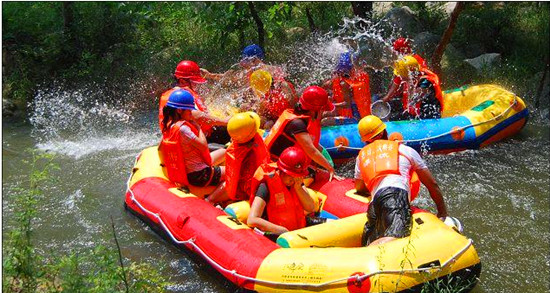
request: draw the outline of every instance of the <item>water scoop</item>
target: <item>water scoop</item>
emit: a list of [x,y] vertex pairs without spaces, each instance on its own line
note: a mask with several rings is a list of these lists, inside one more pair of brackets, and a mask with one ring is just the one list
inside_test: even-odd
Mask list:
[[391,111],[391,107],[390,104],[381,100],[378,100],[371,105],[371,114],[376,116],[380,118],[381,120],[386,121],[388,120],[389,115]]

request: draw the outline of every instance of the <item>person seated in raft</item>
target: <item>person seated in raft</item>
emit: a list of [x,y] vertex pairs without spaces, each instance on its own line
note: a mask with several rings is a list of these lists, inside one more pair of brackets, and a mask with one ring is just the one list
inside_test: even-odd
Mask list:
[[252,180],[251,193],[250,200],[251,206],[247,222],[250,227],[255,227],[265,232],[270,232],[276,234],[280,234],[290,231],[306,227],[306,215],[315,211],[316,207],[315,203],[305,187],[302,179],[309,174],[307,169],[309,159],[302,149],[298,147],[289,147],[282,152],[276,163],[262,164],[256,171]]
[[[321,132],[321,127],[320,120],[323,111],[332,111],[335,107],[329,100],[327,92],[322,88],[318,86],[309,86],[303,92],[294,108],[285,110],[275,123],[271,129],[265,140],[266,145],[271,155],[271,160],[276,160],[286,148],[293,146],[297,146],[304,150],[310,160],[318,164],[328,172],[316,167],[310,166],[309,170],[314,178],[314,184],[309,187],[315,189],[321,187],[327,180],[331,180],[334,175],[334,169],[327,159],[322,154],[322,146],[319,144]],[[341,179],[337,175],[335,179]]]
[[159,125],[162,133],[163,129],[163,111],[164,107],[167,103],[170,94],[179,89],[183,89],[191,93],[193,96],[196,109],[191,112],[195,120],[197,120],[202,130],[209,139],[214,141],[217,136],[224,136],[223,133],[226,132],[225,127],[227,124],[227,119],[221,119],[209,114],[207,107],[203,99],[196,91],[197,85],[205,83],[207,81],[201,76],[199,67],[195,62],[187,60],[179,62],[175,70],[174,75],[177,85],[163,93],[160,98],[159,109]]
[[323,126],[335,125],[348,123],[357,123],[363,116],[370,115],[371,95],[368,74],[355,64],[355,58],[353,52],[347,52],[341,54],[331,80],[325,82],[324,87],[332,90],[332,96],[336,111],[328,113],[324,113],[322,123]]
[[409,236],[411,232],[412,220],[410,205],[411,196],[410,183],[412,172],[416,172],[422,184],[426,186],[432,199],[437,207],[437,216],[443,218],[447,216],[447,209],[440,189],[435,179],[432,175],[424,161],[414,149],[398,142],[388,140],[386,125],[376,116],[370,115],[361,119],[358,125],[360,137],[367,145],[360,151],[356,161],[354,178],[357,193],[369,193],[372,197],[367,212],[368,221],[365,225],[362,241],[362,245],[373,245],[385,243],[395,239]]
[[430,119],[436,118],[440,118],[443,110],[443,95],[440,86],[439,77],[434,73],[428,69],[420,66],[416,58],[409,55],[397,61],[394,65],[394,74],[400,76],[400,82],[399,89],[394,96],[385,96],[382,101],[392,103],[392,110],[390,114],[390,120]]
[[180,186],[187,186],[193,194],[201,196],[214,189],[213,196],[218,192],[223,192],[223,183],[225,176],[225,166],[216,166],[224,162],[225,148],[210,152],[207,144],[206,137],[194,117],[192,111],[197,110],[193,95],[187,90],[178,89],[171,93],[163,110],[162,132],[162,140],[159,147],[161,161],[165,168],[168,179]]
[[253,93],[254,101],[255,103],[259,103],[258,108],[258,112],[262,120],[261,127],[264,129],[270,129],[279,116],[281,116],[284,110],[291,108],[291,105],[295,104],[297,98],[294,86],[289,82],[283,79],[273,80],[271,74],[264,70],[260,69],[253,72],[250,77],[250,88]]
[[227,128],[232,142],[227,149],[225,156],[225,172],[226,176],[225,183],[225,191],[209,196],[206,200],[214,204],[230,200],[235,201],[248,200],[251,192],[251,181],[256,170],[260,165],[269,162],[269,154],[262,138],[258,133],[260,121],[260,117],[255,112],[238,113],[229,119]]

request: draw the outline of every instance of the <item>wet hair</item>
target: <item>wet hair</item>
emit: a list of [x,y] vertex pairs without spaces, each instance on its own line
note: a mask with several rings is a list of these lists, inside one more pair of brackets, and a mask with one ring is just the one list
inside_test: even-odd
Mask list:
[[165,106],[163,109],[163,119],[162,123],[163,127],[163,132],[165,131],[169,131],[171,125],[179,120],[179,115],[176,108],[168,107],[170,106]]

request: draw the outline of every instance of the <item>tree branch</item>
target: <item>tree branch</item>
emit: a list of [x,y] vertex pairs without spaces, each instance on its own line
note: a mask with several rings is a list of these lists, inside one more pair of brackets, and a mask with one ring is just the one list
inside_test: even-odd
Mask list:
[[431,59],[431,64],[434,72],[440,75],[441,71],[441,65],[440,63],[444,52],[446,47],[450,41],[451,38],[459,16],[461,12],[465,6],[465,2],[457,2],[457,4],[452,12],[450,17],[449,24],[442,37],[438,45],[435,50]]
[[253,19],[255,22],[257,27],[258,37],[258,42],[261,47],[264,48],[265,38],[265,34],[264,25],[256,10],[254,3],[251,1],[247,1]]

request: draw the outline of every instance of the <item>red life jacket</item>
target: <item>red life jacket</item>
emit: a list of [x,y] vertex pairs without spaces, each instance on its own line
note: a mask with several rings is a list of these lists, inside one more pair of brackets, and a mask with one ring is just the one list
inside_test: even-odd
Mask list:
[[[396,141],[386,140],[377,140],[365,146],[360,152],[359,157],[360,163],[359,167],[361,172],[362,177],[371,195],[374,189],[385,176],[390,174],[401,175],[399,168],[399,147],[400,143]],[[420,184],[418,177],[415,172],[411,170],[411,180],[409,181],[410,195],[410,201],[414,200],[419,192]]]
[[[187,90],[191,93],[194,98],[194,102],[197,109],[202,112],[208,113],[206,105],[200,96],[194,91],[188,87],[181,87],[177,86],[173,88],[166,91],[161,95],[159,103],[159,126],[162,133],[163,127],[162,122],[164,117],[163,114],[163,109],[166,105],[168,101],[170,94],[176,90],[181,89]],[[205,134],[210,132],[212,127],[211,125],[203,123],[201,124],[201,128]]]
[[[234,143],[229,146],[225,154],[226,173],[226,190],[229,196],[233,200],[244,200],[249,198],[251,181],[255,171],[261,164],[268,163],[269,158],[266,146],[263,140],[259,134],[256,134],[252,140],[243,144],[238,144]],[[239,192],[237,191],[243,191],[246,193]],[[246,163],[245,167],[242,163]],[[240,186],[241,190],[237,190]]]
[[[429,80],[433,84],[435,93],[436,94],[436,98],[439,102],[441,106],[441,112],[444,109],[443,96],[440,86],[440,81],[438,76],[434,73],[426,68],[420,68],[420,78],[414,86],[417,87],[420,79],[424,78]],[[409,105],[408,96],[408,88],[407,84],[403,84],[402,97],[403,108],[408,110],[409,113],[413,115],[418,115],[420,112],[420,108],[421,104],[420,102],[413,105]]]
[[[169,180],[180,186],[189,186],[185,164],[186,153],[185,155],[182,148],[182,140],[180,130],[181,125],[187,125],[198,137],[200,130],[187,121],[183,121],[183,120],[171,125],[168,131],[163,132],[163,137],[159,147],[159,153],[161,162],[164,166],[165,174]],[[208,148],[205,148],[203,158],[207,158],[206,164],[210,166],[212,165],[210,154]]]
[[[371,114],[370,106],[371,100],[369,77],[367,73],[362,71],[355,70],[354,69],[350,78],[345,78],[337,75],[332,81],[333,98],[336,103],[344,102],[344,97],[342,85],[345,83],[349,85],[353,93],[353,100],[357,107],[361,117],[354,117],[359,119]],[[348,108],[344,108],[338,107],[338,112],[339,116],[354,118],[351,106]]]
[[250,203],[252,203],[255,197],[255,193],[259,185],[263,182],[267,185],[269,192],[269,200],[266,204],[267,220],[272,223],[285,227],[290,231],[302,228],[306,226],[306,220],[304,210],[298,196],[292,187],[289,189],[285,186],[277,172],[277,167],[275,162],[268,164],[262,164],[256,171],[252,180]]
[[318,147],[320,139],[321,129],[320,119],[312,120],[311,116],[303,115],[295,115],[293,109],[286,109],[272,127],[269,134],[265,139],[265,143],[268,150],[272,153],[271,150],[272,147],[277,138],[282,135],[294,143],[295,146],[299,146],[297,143],[295,138],[284,133],[284,129],[289,122],[295,119],[307,119],[307,131],[311,137],[315,147]]

